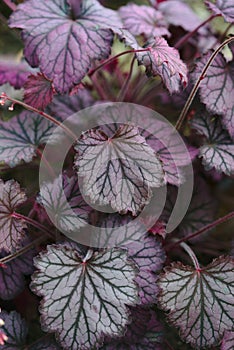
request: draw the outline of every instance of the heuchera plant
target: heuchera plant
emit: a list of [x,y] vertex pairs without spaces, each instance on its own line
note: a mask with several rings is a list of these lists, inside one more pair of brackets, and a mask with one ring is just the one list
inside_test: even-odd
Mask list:
[[[0,349],[57,350],[160,350],[197,349],[234,350],[234,253],[231,221],[233,217],[234,129],[234,0],[187,1],[183,0],[120,1],[76,0],[3,0],[0,6],[1,32],[0,47],[5,50],[0,57],[0,117],[0,299],[1,303],[0,326]],[[105,116],[97,115],[104,125],[86,129],[69,150],[61,175],[53,177],[53,167],[43,153],[44,148],[56,130],[70,116],[90,106],[102,106],[103,102],[126,102],[150,108],[162,114],[175,128],[186,144],[190,156],[188,161],[176,139],[155,125],[148,125],[144,115],[131,117],[133,124],[115,120],[112,125],[105,124]],[[185,180],[184,171],[190,161],[194,166],[194,189],[189,207],[182,221],[172,232],[167,232],[167,225],[174,207],[178,190]],[[97,237],[97,248],[79,244],[79,235],[87,224],[109,232],[117,227],[122,227],[117,246],[113,247],[110,235]],[[167,186],[167,195],[164,209],[158,220],[152,222],[151,215],[134,223],[135,219],[152,198],[154,190]],[[39,188],[38,181],[40,162],[51,172],[51,180]],[[160,135],[170,139],[170,149],[160,140]],[[56,210],[56,223],[52,223],[48,214]],[[74,136],[72,128],[61,126],[68,135]],[[69,202],[72,213],[66,209],[64,198]],[[100,210],[108,205],[111,211]],[[53,160],[57,161],[56,147]],[[83,178],[82,189],[79,180]]]

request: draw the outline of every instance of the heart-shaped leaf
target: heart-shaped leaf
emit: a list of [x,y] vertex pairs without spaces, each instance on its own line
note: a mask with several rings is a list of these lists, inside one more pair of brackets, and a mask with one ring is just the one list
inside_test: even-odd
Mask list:
[[234,23],[234,4],[232,0],[216,0],[215,3],[208,1],[205,2],[209,9],[216,15],[222,15],[226,22]]
[[77,3],[71,0],[50,1],[49,7],[47,0],[30,0],[22,4],[20,4],[10,17],[10,28],[16,27],[23,29],[23,38],[25,45],[25,55],[32,66],[39,66],[41,70],[47,77],[53,81],[56,90],[61,93],[65,93],[71,89],[81,81],[95,59],[100,60],[105,58],[109,55],[113,37],[113,35],[110,29],[121,28],[122,24],[116,12],[112,10],[104,8],[97,0],[86,0],[78,3],[82,6],[77,11]]
[[89,196],[93,202],[98,202],[103,205],[110,204],[114,210],[124,212],[131,211],[134,215],[148,202],[150,193],[150,187],[161,187],[164,183],[164,174],[161,163],[152,149],[147,144],[145,140],[139,133],[138,128],[130,125],[120,125],[120,127],[112,132],[107,127],[104,131],[100,129],[91,129],[82,135],[74,149],[78,152],[75,163],[78,168],[78,175],[83,177],[83,184],[85,193]]
[[163,348],[161,344],[162,338],[162,334],[163,330],[161,325],[156,316],[155,312],[147,309],[138,307],[139,308],[131,308],[131,312],[132,320],[131,324],[127,327],[127,331],[123,337],[115,339],[106,339],[105,343],[101,350],[162,350]]
[[221,350],[232,350],[234,347],[234,331],[225,331],[221,346]]
[[78,249],[71,248],[61,245],[48,246],[47,252],[41,253],[35,261],[36,268],[40,270],[33,275],[33,281],[31,285],[32,290],[37,294],[44,297],[41,306],[42,317],[41,320],[44,330],[51,332],[56,332],[56,336],[63,348],[68,348],[72,350],[84,350],[89,349],[102,343],[104,335],[113,336],[120,335],[129,320],[126,305],[134,305],[137,301],[137,289],[134,283],[134,279],[136,275],[135,269],[127,259],[127,254],[125,250],[116,249],[93,253],[88,252],[85,257]]
[[5,183],[0,179],[0,250],[4,249],[7,252],[11,252],[18,247],[21,241],[25,236],[24,228],[25,230],[26,225],[23,221],[16,218],[15,219],[13,215],[18,206],[25,202],[26,196],[24,192],[20,189],[20,185],[14,180],[10,180]]
[[163,17],[162,13],[149,6],[132,4],[120,7],[119,12],[120,16],[123,21],[124,27],[128,30],[134,35],[138,36],[139,35],[144,34],[146,38],[148,38],[165,35],[169,36],[170,34],[167,29],[167,25]]
[[228,175],[234,174],[234,144],[228,133],[223,128],[221,122],[220,117],[217,116],[213,117],[207,113],[204,109],[196,114],[195,118],[191,122],[191,126],[200,134],[204,135],[206,140],[203,143],[199,150],[199,155],[202,159],[203,164],[207,170],[214,168],[219,172],[223,172]]
[[8,340],[4,343],[6,344],[1,347],[2,350],[18,350],[24,348],[27,335],[28,331],[28,328],[26,323],[24,319],[21,318],[20,314],[15,311],[11,311],[10,313],[3,311],[2,313],[2,317],[5,323],[3,327],[4,331],[8,338]]
[[233,297],[234,289],[233,278],[234,260],[230,257],[219,257],[206,267],[196,270],[189,266],[185,266],[180,263],[173,263],[160,278],[159,283],[161,290],[159,297],[159,303],[165,311],[170,311],[168,318],[175,326],[180,328],[180,335],[186,342],[191,344],[194,348],[201,349],[218,343],[225,330],[229,329],[233,326],[234,310]]
[[41,116],[31,112],[25,111],[5,122],[0,121],[0,161],[3,161],[12,167],[18,165],[22,160],[26,162],[30,162],[36,154],[36,151],[39,145],[41,145],[47,142],[54,128],[54,124]]
[[180,87],[181,82],[185,87],[187,84],[187,68],[185,63],[180,59],[179,52],[174,48],[169,46],[167,42],[164,38],[160,37],[156,37],[148,42],[147,47],[151,50],[149,51],[136,53],[137,58],[140,65],[144,65],[146,68],[146,74],[149,76],[154,76],[159,75],[162,79],[168,89],[170,93],[178,92]]
[[36,75],[30,75],[26,81],[24,85],[25,92],[24,93],[24,101],[31,106],[32,106],[38,109],[44,110],[47,105],[52,101],[55,91],[52,82],[46,78],[43,74],[39,73]]
[[46,183],[41,186],[40,193],[40,202],[44,207],[48,213],[56,219],[56,227],[69,232],[75,232],[81,227],[85,225],[88,221],[88,215],[91,209],[87,204],[83,198],[79,189],[78,180],[76,176],[70,178],[65,174],[60,176],[51,183]]
[[[8,300],[12,299],[20,293],[24,289],[25,285],[24,275],[30,275],[34,271],[33,264],[33,257],[35,256],[36,252],[33,248],[25,253],[10,261],[4,264],[4,266],[0,268],[0,297],[4,300]],[[2,251],[0,253],[0,259],[8,255],[6,252]],[[27,238],[22,244],[22,248],[30,242]]]
[[[233,116],[234,104],[233,96],[234,82],[234,64],[232,60],[228,64],[222,53],[219,53],[214,60],[210,66],[206,75],[200,84],[200,96],[201,100],[206,106],[209,112],[218,114],[223,116],[223,122],[232,137],[234,137],[234,120]],[[197,61],[197,65],[193,77],[197,79],[201,72],[211,55],[211,52],[209,52],[203,56]]]

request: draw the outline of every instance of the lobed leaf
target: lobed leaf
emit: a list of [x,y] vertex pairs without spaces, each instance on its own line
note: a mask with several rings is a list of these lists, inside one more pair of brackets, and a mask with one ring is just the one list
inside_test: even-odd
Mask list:
[[0,121],[0,161],[2,161],[13,167],[19,164],[22,160],[26,162],[31,162],[36,153],[37,148],[41,145],[47,142],[54,128],[54,124],[41,116],[32,112],[26,111],[22,111],[19,115],[15,116],[8,121]]
[[43,75],[43,74],[39,73],[36,75],[30,75],[27,79],[24,85],[25,92],[24,93],[24,101],[31,106],[36,108],[39,109],[44,110],[47,105],[52,101],[55,91],[53,85],[53,83],[49,80]]
[[[206,75],[200,84],[200,96],[201,100],[206,106],[209,112],[217,114],[222,116],[223,123],[229,132],[232,137],[234,136],[234,120],[233,116],[234,104],[233,100],[234,78],[233,71],[234,73],[234,64],[232,60],[228,64],[222,53],[219,53],[214,60],[210,66],[208,71]],[[197,61],[197,65],[194,74],[194,78],[198,78],[201,72],[211,55],[211,52],[209,52],[203,56]]]
[[180,335],[183,340],[191,344],[194,348],[199,349],[212,346],[217,344],[222,336],[225,330],[230,329],[233,325],[234,310],[233,299],[234,287],[233,276],[234,260],[230,257],[219,257],[206,267],[196,270],[189,266],[185,266],[180,263],[175,263],[166,269],[165,273],[161,275],[159,282],[159,286],[161,290],[159,297],[159,303],[163,310],[170,312],[168,316],[170,322],[172,322],[175,326],[180,328]]
[[60,93],[66,93],[79,83],[84,77],[95,59],[100,60],[105,58],[109,55],[113,37],[111,30],[114,30],[122,27],[121,22],[116,12],[112,10],[104,8],[97,0],[87,0],[78,3],[81,7],[77,11],[77,3],[72,0],[52,0],[48,6],[48,1],[44,0],[31,0],[19,5],[16,10],[11,16],[10,23],[11,28],[17,27],[23,29],[22,35],[25,46],[25,55],[27,59],[32,66],[39,66],[43,74],[53,81],[55,89]]
[[78,153],[74,164],[78,167],[78,175],[83,177],[83,186],[85,192],[93,202],[98,202],[103,205],[110,204],[113,209],[126,213],[129,209],[135,215],[149,199],[150,187],[161,187],[164,183],[164,175],[161,164],[155,153],[147,144],[144,139],[139,133],[138,128],[130,125],[122,125],[111,133],[107,128],[103,131],[100,129],[92,129],[83,134],[76,144],[75,149]]
[[26,224],[23,221],[16,218],[12,215],[14,213],[18,206],[25,202],[26,198],[25,193],[20,189],[20,185],[14,180],[10,180],[4,183],[1,179],[0,181],[0,250],[4,249],[7,252],[11,252],[18,247],[25,235],[24,229],[26,228]]
[[137,36],[143,34],[147,38],[166,35],[171,36],[167,29],[167,25],[161,12],[151,7],[143,5],[139,6],[131,3],[123,6],[119,9],[119,13],[122,20],[125,28],[130,31],[133,35]]
[[42,316],[41,320],[44,330],[50,332],[56,332],[56,336],[62,347],[74,350],[82,349],[83,350],[89,349],[102,343],[104,335],[111,336],[115,336],[120,335],[126,325],[129,321],[128,311],[125,305],[134,305],[137,301],[137,291],[134,281],[136,274],[134,267],[128,262],[126,251],[119,249],[108,250],[92,253],[89,251],[85,258],[80,251],[73,248],[60,245],[48,246],[46,253],[41,253],[35,261],[35,266],[39,271],[33,275],[31,287],[34,292],[43,297],[43,301],[41,305],[41,310]]
[[194,119],[191,122],[191,126],[200,134],[205,136],[205,140],[199,151],[199,155],[202,159],[203,164],[207,170],[214,168],[219,172],[222,172],[228,175],[234,174],[234,144],[227,131],[223,129],[221,122],[220,117],[217,116],[213,117],[208,113],[204,110],[198,112]]
[[137,58],[140,65],[144,65],[146,68],[146,74],[149,76],[154,76],[159,75],[168,89],[170,93],[178,92],[180,88],[180,82],[186,87],[188,81],[187,76],[187,68],[185,63],[180,59],[179,52],[174,48],[169,46],[167,42],[164,38],[160,37],[155,38],[150,40],[147,45],[150,51],[136,53]]
[[234,5],[232,0],[216,0],[215,3],[208,1],[205,2],[209,9],[216,15],[222,15],[226,22],[234,23]]

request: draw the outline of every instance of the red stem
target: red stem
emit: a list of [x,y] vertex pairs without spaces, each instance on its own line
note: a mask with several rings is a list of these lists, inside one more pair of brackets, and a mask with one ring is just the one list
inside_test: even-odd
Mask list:
[[97,67],[92,70],[88,73],[88,75],[90,78],[93,74],[104,66],[108,64],[113,61],[119,57],[120,57],[126,54],[132,53],[143,52],[150,51],[150,48],[145,48],[147,49],[132,50],[128,50],[120,53],[108,59],[102,63]]
[[15,4],[10,0],[3,0],[8,7],[13,11],[15,11],[17,7],[16,4]]
[[203,233],[225,222],[233,218],[234,218],[234,211],[226,215],[203,227],[197,231],[190,235],[179,240],[167,248],[168,251],[173,249],[176,246],[186,241],[198,236]]
[[197,33],[199,29],[208,23],[216,17],[221,16],[220,14],[216,14],[215,16],[214,14],[212,15],[198,26],[192,31],[188,33],[179,40],[174,46],[174,47],[178,49],[179,48],[185,44],[193,35]]
[[54,238],[53,234],[43,225],[36,221],[28,217],[18,213],[14,212],[12,215],[12,217],[22,220],[38,229],[42,231],[46,234],[51,238]]
[[15,259],[23,254],[24,254],[31,249],[36,245],[41,243],[45,240],[47,239],[47,235],[42,235],[44,236],[39,237],[32,242],[27,245],[24,247],[20,249],[14,253],[11,254],[5,257],[0,259],[0,264],[4,264],[9,262]]
[[213,61],[221,50],[222,50],[224,46],[225,46],[231,42],[234,41],[234,37],[232,37],[227,39],[214,51],[206,64],[203,69],[192,90],[190,94],[182,111],[181,112],[177,122],[174,129],[178,130],[180,129],[191,105],[196,94],[199,88],[201,82],[205,77],[208,70]]
[[118,98],[117,96],[117,101],[122,102],[120,101],[124,101],[127,91],[132,75],[134,66],[135,58],[134,56],[131,62],[129,73],[126,80],[123,85],[122,89],[121,89]]
[[98,78],[97,80],[95,76],[93,77],[90,76],[90,78],[92,82],[94,87],[98,94],[101,99],[105,101],[105,100],[109,100],[108,99],[106,95],[105,92],[102,87],[98,82]]

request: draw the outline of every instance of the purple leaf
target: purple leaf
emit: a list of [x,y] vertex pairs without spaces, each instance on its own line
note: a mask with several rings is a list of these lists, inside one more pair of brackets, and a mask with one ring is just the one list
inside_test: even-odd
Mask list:
[[216,15],[222,15],[226,22],[234,23],[234,4],[232,0],[216,0],[216,2],[214,3],[207,1],[205,2],[209,9]]
[[165,21],[161,12],[156,10],[151,7],[143,5],[140,6],[135,4],[129,4],[124,6],[119,9],[119,13],[122,20],[125,28],[130,31],[133,35],[137,36],[143,34],[148,38],[165,35],[170,36],[170,34],[167,29],[167,25]]
[[3,310],[2,314],[1,314],[5,323],[3,327],[5,334],[7,335],[8,339],[5,343],[6,344],[0,348],[3,350],[18,350],[24,348],[28,331],[28,328],[24,319],[21,318],[20,314],[15,311],[11,311],[10,314]]
[[76,95],[70,96],[66,95],[60,96],[59,95],[54,97],[53,101],[48,107],[50,114],[59,117],[63,120],[69,117],[73,114],[94,104],[94,100],[89,91],[85,89],[81,89]]
[[[144,224],[138,221],[135,221],[132,216],[128,215],[121,215],[117,213],[111,213],[113,214],[99,215],[97,220],[91,222],[91,224],[95,224],[93,229],[94,235],[93,246],[100,247],[106,247],[110,248],[114,246],[123,247],[131,243],[142,240],[145,235],[147,230]],[[92,214],[90,219],[92,220]]]
[[163,348],[161,344],[162,340],[162,333],[163,329],[160,323],[157,319],[155,312],[150,310],[138,307],[139,308],[131,308],[131,312],[132,320],[131,324],[127,327],[127,331],[123,337],[114,339],[106,339],[105,343],[101,350],[162,350]]
[[163,264],[165,260],[165,254],[160,242],[156,238],[152,236],[145,236],[140,240],[121,246],[128,249],[128,253],[129,257],[135,264],[139,268],[139,272],[135,280],[140,289],[139,288],[139,293],[141,305],[145,305],[155,303],[157,299],[158,289],[157,283],[158,277],[158,273],[162,268]]
[[[191,201],[185,216],[182,221],[179,225],[176,230],[180,237],[185,237],[190,234],[198,230],[202,227],[214,221],[217,207],[217,204],[213,197],[209,191],[207,185],[203,179],[199,177],[195,177],[193,193]],[[167,222],[170,217],[173,208],[177,197],[177,188],[173,186],[168,186],[168,195],[164,211],[162,215],[162,219]]]
[[18,63],[9,60],[7,61],[1,61],[0,64],[0,85],[2,85],[8,83],[14,87],[14,88],[18,89],[22,88],[27,79],[27,77],[31,74],[30,69],[30,67],[25,63],[27,62]]
[[180,335],[183,340],[190,344],[195,348],[200,349],[217,344],[226,329],[230,329],[233,325],[234,312],[233,297],[234,290],[233,281],[234,260],[230,257],[219,257],[206,267],[196,270],[189,266],[185,266],[180,263],[174,263],[167,268],[165,273],[161,275],[159,283],[161,290],[159,297],[159,303],[162,309],[170,312],[168,316],[170,322],[180,329]]
[[32,66],[39,66],[43,74],[53,81],[56,90],[60,93],[64,93],[70,90],[82,80],[91,66],[93,60],[100,60],[105,58],[109,55],[113,37],[111,29],[114,30],[122,27],[121,22],[116,12],[112,10],[104,8],[97,0],[90,0],[82,1],[82,6],[81,11],[79,8],[80,2],[71,2],[71,8],[66,0],[52,0],[48,6],[48,1],[44,0],[30,0],[17,6],[17,10],[11,15],[10,22],[11,29],[15,27],[23,29],[23,38],[25,45],[25,55]]
[[232,350],[234,347],[234,331],[225,331],[223,339],[221,345],[221,350]]
[[136,39],[128,30],[120,28],[121,29],[119,29],[115,31],[120,40],[124,42],[126,46],[130,46],[132,49],[136,50],[143,49],[138,43]]
[[[23,254],[11,261],[5,264],[4,268],[0,268],[0,297],[4,300],[11,300],[21,292],[24,290],[25,284],[24,275],[28,275],[32,273],[34,269],[33,268],[33,258],[36,252],[33,248],[27,252]],[[8,255],[3,249],[0,253],[0,257],[2,258]],[[25,240],[22,245],[22,247],[29,243],[29,240]]]
[[15,116],[8,121],[4,122],[0,120],[0,161],[2,161],[13,167],[19,164],[22,160],[26,162],[31,162],[36,153],[37,147],[47,142],[54,128],[54,124],[46,119],[37,114],[28,111],[24,111],[17,116]]
[[134,281],[136,274],[134,267],[128,262],[126,251],[118,249],[109,250],[93,253],[90,249],[84,258],[78,250],[59,245],[47,246],[47,252],[41,253],[35,261],[36,268],[40,270],[33,275],[31,287],[36,294],[43,297],[43,301],[41,307],[42,316],[41,321],[44,330],[50,332],[56,332],[56,336],[62,347],[74,350],[80,349],[85,350],[101,344],[103,340],[103,336],[117,336],[121,334],[129,319],[126,305],[135,305],[137,301],[137,291]]
[[52,82],[46,78],[43,74],[39,73],[36,75],[30,75],[26,81],[24,85],[25,92],[24,93],[24,101],[31,106],[36,108],[39,109],[44,110],[47,105],[52,101],[55,91]]
[[202,146],[200,147],[199,154],[206,169],[209,170],[215,168],[218,172],[222,172],[228,175],[234,174],[234,144],[229,135],[223,128],[221,123],[220,116],[213,117],[207,113],[205,110],[198,112],[195,118],[191,122],[191,126],[200,134],[206,136]]
[[156,38],[148,42],[147,47],[151,50],[146,52],[140,52],[136,53],[137,58],[140,65],[144,65],[146,68],[146,74],[149,76],[154,76],[159,75],[162,79],[168,89],[170,93],[178,92],[180,87],[181,82],[185,87],[187,84],[187,68],[185,63],[180,59],[179,52],[174,48],[169,46],[166,40],[160,37]]
[[7,252],[11,252],[18,247],[22,239],[25,235],[24,229],[26,228],[26,224],[21,220],[14,218],[13,214],[18,206],[25,202],[26,196],[24,192],[20,189],[20,185],[14,180],[10,180],[4,183],[1,179],[0,181],[0,249],[3,249]]
[[[186,30],[187,31],[192,31],[202,23],[202,21],[194,12],[189,5],[182,1],[178,0],[168,0],[159,4],[158,8],[162,13],[166,21],[170,24],[175,26],[179,26]],[[200,28],[200,32],[204,32],[204,28]]]
[[[79,189],[78,184],[78,180],[76,176],[69,177],[65,174],[56,179],[51,183],[46,183],[41,187],[40,192],[40,202],[44,207],[49,214],[56,218],[56,223],[57,227],[68,232],[75,232],[81,227],[86,225],[88,221],[88,215],[91,209],[87,204],[83,198]],[[68,203],[69,211],[65,207],[66,202]]]
[[110,215],[101,216],[95,226],[99,225],[103,229],[98,232],[98,227],[95,227],[95,231],[97,239],[94,246],[102,246],[107,247],[115,245],[119,247],[127,249],[129,257],[139,269],[139,271],[135,280],[139,288],[138,292],[140,299],[140,303],[144,305],[155,303],[157,296],[158,288],[156,283],[158,278],[158,273],[162,268],[165,258],[165,254],[160,242],[153,236],[145,235],[147,234],[145,226],[139,222],[134,221],[131,216],[122,216],[118,214],[108,214]]
[[[181,139],[179,139],[177,134],[172,132],[172,130],[167,127],[167,125],[164,126],[159,123],[159,127],[156,134],[150,134],[147,130],[142,130],[141,134],[145,137],[146,141],[150,146],[158,155],[162,163],[164,168],[166,181],[171,184],[178,186],[184,182],[183,169],[186,165],[190,164],[193,158],[197,155],[198,151],[193,147],[187,147],[189,153],[185,155],[184,151],[185,145],[181,143]],[[167,139],[167,143],[165,144],[161,142]],[[160,136],[163,135],[163,136],[160,142]]]
[[111,133],[107,128],[105,131],[98,129],[91,129],[82,135],[75,148],[78,153],[74,164],[78,167],[78,173],[83,179],[84,192],[89,196],[92,202],[97,202],[102,205],[106,205],[110,204],[114,210],[124,213],[131,211],[134,215],[149,201],[150,187],[161,187],[164,183],[164,175],[161,163],[152,149],[147,144],[144,139],[139,133],[138,128],[130,125],[122,125]]
[[[227,63],[222,53],[219,53],[213,62],[210,66],[206,75],[201,82],[200,87],[200,96],[201,100],[207,107],[208,111],[218,114],[223,116],[223,122],[225,126],[229,132],[231,136],[234,136],[234,120],[233,116],[234,104],[233,94],[234,84],[234,65],[233,61]],[[202,57],[197,61],[197,65],[196,69],[194,73],[194,78],[197,79],[205,65],[210,57],[212,52],[208,52],[207,54]]]
[[[165,178],[167,182],[174,184],[178,186],[184,182],[184,168],[191,163],[191,162],[196,156],[199,151],[195,148],[190,146],[186,146],[186,144],[171,125],[157,118],[152,119],[149,113],[144,115],[144,126],[142,126],[142,113],[135,104],[134,107],[130,106],[124,106],[124,114],[129,116],[128,117],[129,122],[139,127],[140,136],[144,137],[148,145],[155,151],[161,162],[165,173]],[[118,112],[118,107],[114,106],[104,116],[100,114],[98,117],[107,129],[107,123],[112,132],[117,131],[117,128],[121,120],[122,113]]]

